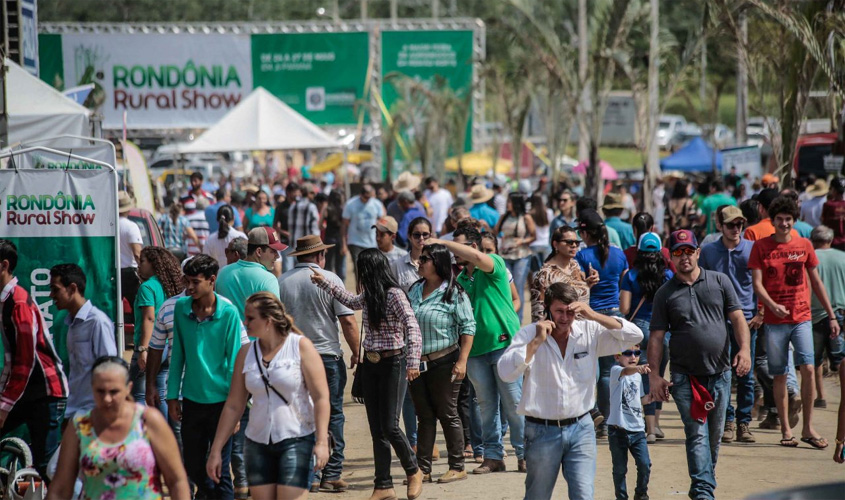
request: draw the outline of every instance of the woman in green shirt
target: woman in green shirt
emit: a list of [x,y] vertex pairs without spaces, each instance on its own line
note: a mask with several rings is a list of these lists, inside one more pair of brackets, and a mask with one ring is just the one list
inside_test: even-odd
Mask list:
[[275,210],[269,205],[269,197],[267,193],[263,191],[259,191],[256,195],[254,203],[252,207],[246,209],[245,214],[245,225],[247,228],[247,232],[252,229],[257,227],[266,226],[272,227],[275,213]]
[[409,299],[422,333],[422,361],[426,363],[421,369],[421,376],[410,383],[410,389],[418,419],[418,463],[424,474],[430,475],[437,419],[443,428],[448,452],[449,470],[439,479],[438,483],[450,483],[468,477],[464,467],[464,443],[463,428],[457,409],[457,401],[462,382],[466,374],[466,366],[475,333],[475,320],[468,296],[455,281],[452,273],[451,254],[444,245],[425,245],[419,258],[419,274],[422,278],[412,286],[409,292]]

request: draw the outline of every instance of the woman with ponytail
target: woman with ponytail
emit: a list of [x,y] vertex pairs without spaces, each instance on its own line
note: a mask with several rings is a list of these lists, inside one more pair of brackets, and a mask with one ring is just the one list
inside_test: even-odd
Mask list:
[[[636,242],[639,242],[642,235],[651,232],[656,232],[654,219],[651,214],[644,212],[639,212],[632,218],[631,222]],[[636,259],[638,255],[638,246],[636,244],[624,250],[629,268],[633,268]],[[662,247],[660,252],[663,256],[665,265],[674,273],[674,265],[672,264],[668,248]]]
[[[655,232],[646,232],[639,236],[636,257],[633,268],[622,278],[620,298],[620,311],[642,330],[644,337],[640,345],[646,347],[649,343],[650,325],[654,295],[659,288],[674,275],[666,266],[661,252],[662,248],[660,237]],[[664,436],[658,425],[659,414],[662,409],[662,402],[648,403],[643,407],[645,415],[647,442],[654,443],[657,437],[663,438]],[[643,390],[648,394],[649,386],[648,374],[643,374]],[[649,352],[640,357],[640,364],[647,364]],[[668,345],[663,345],[663,359],[668,359]],[[661,376],[665,367],[665,363],[661,368]],[[636,218],[643,214],[637,214]]]
[[235,221],[234,209],[228,205],[223,205],[218,208],[217,213],[218,229],[217,233],[209,235],[203,248],[202,253],[212,256],[216,259],[221,269],[227,265],[227,260],[225,251],[230,242],[238,238],[247,238],[246,234],[233,228]]
[[244,322],[249,336],[257,339],[241,348],[236,361],[229,394],[219,420],[215,437],[208,456],[206,472],[213,481],[219,482],[222,471],[222,450],[232,435],[252,393],[253,400],[246,432],[245,457],[250,496],[255,499],[299,499],[307,497],[314,472],[326,464],[329,454],[328,426],[330,409],[328,384],[320,355],[310,340],[303,336],[277,296],[269,292],[260,292],[250,296],[245,303]]
[[568,226],[559,226],[551,236],[552,251],[540,270],[535,276],[531,286],[531,306],[532,322],[538,322],[546,319],[544,302],[545,290],[554,283],[563,282],[571,285],[578,293],[578,301],[589,303],[590,287],[598,282],[598,272],[594,269],[590,277],[585,276],[575,258],[580,242],[576,230]]
[[[594,209],[586,209],[579,212],[578,230],[587,247],[577,252],[576,259],[585,275],[589,276],[598,271],[598,280],[590,290],[590,307],[599,314],[614,317],[621,317],[619,306],[620,281],[622,276],[628,269],[628,263],[622,250],[615,246],[610,246],[607,228],[601,216]],[[597,396],[598,408],[605,420],[609,415],[610,397],[610,369],[615,363],[614,356],[604,356],[599,358],[599,376]],[[607,424],[601,424],[597,430],[597,437],[607,437]]]

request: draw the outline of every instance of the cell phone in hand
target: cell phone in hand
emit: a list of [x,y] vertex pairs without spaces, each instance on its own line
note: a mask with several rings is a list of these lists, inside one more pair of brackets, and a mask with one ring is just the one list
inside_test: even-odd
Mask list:
[[427,362],[423,361],[420,362],[419,372],[422,373],[426,372],[428,368],[427,366]]

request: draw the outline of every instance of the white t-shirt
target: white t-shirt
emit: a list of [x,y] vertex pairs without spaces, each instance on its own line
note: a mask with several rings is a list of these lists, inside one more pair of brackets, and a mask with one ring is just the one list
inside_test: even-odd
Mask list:
[[214,257],[218,262],[220,270],[227,265],[227,260],[225,250],[230,242],[238,238],[247,238],[245,233],[235,230],[234,228],[230,228],[229,232],[224,240],[220,240],[217,232],[211,233],[208,237],[201,252]]
[[428,190],[424,193],[429,202],[432,210],[432,220],[435,232],[439,233],[441,232],[449,211],[453,203],[452,195],[448,190],[441,188],[436,192]]
[[143,241],[140,229],[134,222],[125,217],[119,217],[120,256],[120,268],[138,267],[138,263],[135,260],[131,244],[139,244],[143,245]]

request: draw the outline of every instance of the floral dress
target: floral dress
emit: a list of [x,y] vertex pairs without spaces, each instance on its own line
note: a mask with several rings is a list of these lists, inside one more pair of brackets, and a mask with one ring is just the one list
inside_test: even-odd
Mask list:
[[135,499],[150,500],[162,498],[162,488],[159,471],[156,462],[142,418],[145,407],[136,403],[134,417],[128,434],[122,442],[112,444],[100,441],[93,427],[90,412],[74,417],[73,424],[80,442],[80,477],[83,482],[82,499],[116,500],[121,499]]

